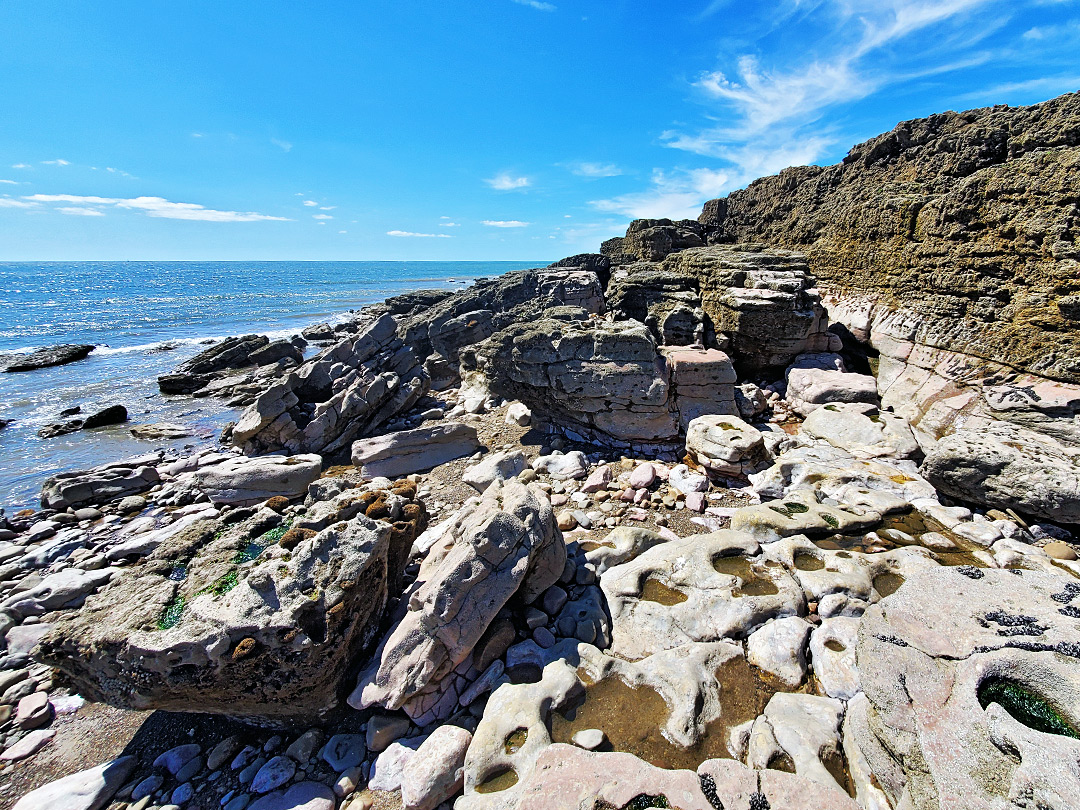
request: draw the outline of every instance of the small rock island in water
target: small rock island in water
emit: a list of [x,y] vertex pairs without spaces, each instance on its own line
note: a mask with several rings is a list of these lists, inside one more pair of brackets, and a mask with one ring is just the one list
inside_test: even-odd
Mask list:
[[0,521],[0,761],[18,789],[17,810],[178,807],[274,810],[458,809],[929,810],[1080,807],[1080,410],[1080,94],[1025,108],[993,107],[911,121],[854,148],[837,166],[792,168],[707,204],[698,220],[640,220],[592,253],[450,291],[410,292],[289,341],[249,334],[216,344],[159,380],[163,393],[223,398],[246,408],[217,448],[184,455],[157,453],[49,478],[40,505]]

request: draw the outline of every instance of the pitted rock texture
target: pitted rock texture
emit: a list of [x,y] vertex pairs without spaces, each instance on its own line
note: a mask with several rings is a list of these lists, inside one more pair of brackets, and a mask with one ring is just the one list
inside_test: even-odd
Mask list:
[[[1029,571],[938,568],[910,576],[900,590],[868,610],[859,629],[857,656],[860,681],[869,703],[852,732],[881,786],[895,806],[924,810],[967,808],[1011,810],[1020,807],[1069,807],[1080,793],[1080,739],[1034,727],[1038,722],[1022,710],[1040,704],[1051,707],[1077,733],[1080,701],[1080,626],[1074,612],[1080,591],[1073,576]],[[993,680],[1022,690],[1027,699],[1011,703],[987,687]]]
[[995,107],[939,114],[898,124],[892,131],[854,147],[841,163],[827,167],[797,167],[757,181],[723,199],[709,202],[699,218],[710,243],[756,241],[806,252],[811,270],[832,293],[862,312],[854,328],[872,328],[884,336],[953,351],[989,361],[1006,360],[1015,369],[1073,383],[1080,383],[1080,284],[1075,179],[1080,163],[1080,94],[1070,94],[1028,108]]
[[347,338],[306,362],[284,379],[266,389],[244,413],[232,431],[232,442],[250,455],[276,452],[332,454],[347,449],[353,440],[368,434],[399,413],[407,410],[428,392],[429,380],[415,354],[396,336],[397,328],[392,316],[384,315],[357,336]]
[[[285,547],[287,525],[281,515],[263,507],[245,521],[229,526],[218,520],[201,520],[166,540],[155,551],[75,611],[58,617],[39,645],[39,658],[62,671],[86,697],[127,708],[220,713],[272,726],[313,722],[337,705],[340,682],[349,665],[374,639],[389,595],[388,584],[400,580],[400,571],[390,571],[391,565],[403,566],[405,554],[393,546],[410,544],[415,531],[401,533],[388,523],[357,514]],[[398,488],[376,494],[366,511],[381,503],[387,520],[408,521],[411,491]]]
[[[566,563],[566,549],[548,499],[542,491],[513,480],[492,482],[478,503],[468,504],[444,529],[421,569],[417,586],[408,599],[408,611],[390,632],[368,670],[362,674],[349,702],[355,709],[375,705],[422,714],[438,703],[448,688],[459,688],[448,676],[466,663],[473,649],[507,601],[518,591],[526,602],[532,601],[558,580]],[[457,706],[456,693],[449,704]],[[430,693],[431,699],[415,700]]]

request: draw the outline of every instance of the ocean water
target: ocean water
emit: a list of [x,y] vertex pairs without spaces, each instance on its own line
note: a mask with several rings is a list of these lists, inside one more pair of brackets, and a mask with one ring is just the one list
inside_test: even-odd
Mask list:
[[[0,506],[13,510],[37,505],[43,480],[56,472],[88,467],[164,447],[179,448],[214,443],[222,425],[238,414],[215,399],[160,395],[155,380],[201,350],[206,340],[241,334],[291,335],[314,323],[339,319],[348,312],[400,293],[423,288],[458,289],[479,278],[547,264],[540,262],[80,262],[0,263],[0,354],[62,343],[85,343],[99,346],[84,360],[63,366],[20,373],[0,373],[0,419],[15,420],[0,432]],[[122,404],[129,410],[129,423],[43,440],[36,435],[41,426],[60,419],[58,411],[79,404],[85,414],[110,404]],[[131,425],[167,421],[191,426],[196,436],[172,442],[137,441],[129,432]]]

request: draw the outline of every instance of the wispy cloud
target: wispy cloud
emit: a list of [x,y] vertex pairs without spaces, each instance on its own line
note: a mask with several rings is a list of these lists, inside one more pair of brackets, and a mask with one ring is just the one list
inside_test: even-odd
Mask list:
[[51,160],[41,161],[42,165],[59,166],[67,166],[71,165],[69,161],[62,159]]
[[455,227],[460,227],[460,223],[452,222],[445,222],[439,223],[438,227],[450,228]]
[[11,168],[21,170],[27,170],[32,168],[32,166],[28,164],[24,163],[17,163],[13,164]]
[[293,144],[289,142],[275,138],[271,138],[270,143],[285,152],[289,152],[293,148]]
[[331,215],[323,214],[316,214],[318,215],[313,215],[313,219],[318,220],[331,220],[335,218]]
[[0,208],[33,208],[37,207],[37,203],[14,199],[9,197],[0,197]]
[[540,0],[512,0],[512,2],[521,5],[530,7],[540,11],[553,12],[557,10],[557,6],[547,2],[543,2]]
[[328,211],[335,210],[337,206],[320,206],[320,210],[324,211]]
[[593,201],[591,205],[602,211],[617,213],[636,218],[692,218],[698,215],[703,201],[720,195],[732,188],[733,174],[727,170],[695,169],[686,171],[668,172],[654,169],[651,187],[645,191],[622,195],[611,199]]
[[487,220],[483,220],[482,224],[489,227],[502,228],[520,228],[529,226],[532,223],[516,220],[505,220],[501,221]]
[[0,179],[0,184],[18,185],[21,184],[17,181],[10,180],[6,179]]
[[303,201],[303,205],[309,207],[316,207],[319,205],[317,201],[310,200]]
[[[650,188],[593,203],[597,209],[645,217],[696,215],[705,200],[731,191],[760,176],[776,172],[788,166],[817,162],[838,144],[852,141],[836,112],[896,84],[981,65],[994,57],[979,44],[1007,19],[981,18],[976,26],[971,18],[999,0],[785,0],[762,11],[762,27],[769,31],[774,17],[785,20],[785,36],[800,36],[800,48],[761,48],[751,40],[716,69],[703,72],[691,85],[707,108],[707,124],[698,128],[684,126],[661,134],[666,146],[717,161],[709,167],[654,172]],[[699,16],[711,16],[730,3],[725,0],[707,2]],[[911,47],[911,34],[930,34],[921,37],[917,47]],[[827,113],[833,123],[821,124]]]
[[60,207],[54,210],[66,215],[97,217],[105,216],[105,213],[99,209],[80,207]]
[[223,222],[288,221],[290,218],[274,216],[253,212],[243,212],[213,209],[194,203],[173,202],[161,197],[112,198],[95,196],[34,194],[22,198],[32,205],[47,203],[65,203],[80,206],[89,206],[97,210],[101,207],[111,207],[139,211],[150,217],[194,221]]
[[569,165],[570,171],[576,175],[589,178],[601,178],[619,176],[625,172],[614,164],[606,164],[590,162],[581,162]]
[[451,235],[447,234],[422,233],[399,230],[391,230],[386,232],[388,236],[410,238],[453,238]]
[[513,176],[505,172],[499,174],[492,178],[485,179],[484,182],[494,189],[502,191],[506,191],[526,188],[531,185],[531,180],[526,176]]

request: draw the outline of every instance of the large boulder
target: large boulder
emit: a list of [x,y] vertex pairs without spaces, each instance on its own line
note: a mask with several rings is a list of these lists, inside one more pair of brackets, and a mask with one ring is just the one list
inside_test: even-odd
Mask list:
[[291,456],[272,455],[253,458],[238,456],[229,457],[215,464],[203,466],[192,472],[181,474],[177,479],[183,483],[189,483],[206,494],[212,502],[239,505],[252,505],[276,496],[291,498],[304,494],[310,484],[318,478],[322,469],[322,458],[315,454]]
[[456,459],[472,455],[481,448],[475,427],[460,422],[440,425],[390,433],[354,442],[351,449],[351,462],[360,469],[361,474],[367,477],[397,477],[427,470]]
[[[38,644],[38,659],[61,670],[85,697],[128,708],[219,713],[273,726],[313,723],[337,706],[342,678],[376,635],[390,593],[388,584],[399,578],[408,549],[415,532],[398,532],[388,523],[359,514],[333,524],[306,539],[285,534],[289,524],[278,514],[264,508],[247,520],[230,526],[216,520],[202,520],[167,539],[151,554],[73,612],[59,617]],[[409,491],[372,491],[366,512],[408,517]]]
[[50,807],[59,810],[97,810],[108,805],[113,796],[125,782],[138,763],[137,757],[122,756],[95,767],[66,776],[51,782],[24,795],[14,806],[13,810],[43,810]]
[[893,806],[925,810],[952,808],[1011,809],[1018,807],[1070,807],[1080,793],[1080,665],[1080,637],[1076,617],[1080,611],[1080,590],[1074,577],[1033,571],[942,567],[911,575],[897,592],[868,610],[861,624],[856,655],[860,681],[869,703],[850,731]]
[[254,354],[268,346],[270,342],[269,338],[263,335],[230,336],[194,356],[177,367],[174,372],[159,376],[158,382],[161,393],[172,394],[190,394],[203,388],[214,379],[225,373],[255,365]]
[[420,571],[420,586],[410,595],[406,614],[389,633],[371,667],[362,674],[349,702],[357,710],[378,704],[389,709],[403,708],[413,717],[429,720],[446,718],[458,706],[458,698],[470,684],[467,675],[470,653],[506,602],[517,593],[526,603],[535,599],[558,580],[566,563],[566,549],[545,493],[514,480],[505,482],[496,480],[487,489],[478,503],[466,505],[444,529]]
[[1004,423],[997,423],[977,430],[961,429],[939,440],[931,449],[922,467],[924,476],[942,492],[963,501],[1000,508],[1010,508],[1039,518],[1073,524],[1080,523],[1080,449],[1066,445],[1049,436]]
[[769,464],[762,432],[735,416],[704,415],[693,419],[688,425],[686,437],[686,452],[691,459],[713,475],[744,477],[759,471]]
[[232,432],[232,442],[249,454],[276,452],[333,454],[347,449],[356,438],[370,433],[397,414],[412,407],[428,390],[428,379],[416,355],[396,335],[396,325],[391,315],[383,315],[356,336],[350,336],[308,361],[260,394],[242,415]]
[[63,472],[50,477],[42,485],[41,504],[43,508],[63,510],[67,508],[102,504],[128,496],[144,492],[162,480],[155,466],[161,461],[160,456],[153,455],[105,465],[89,470]]

